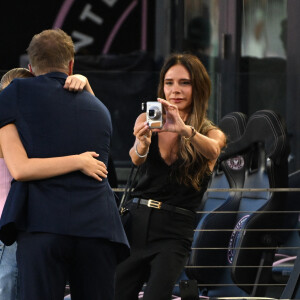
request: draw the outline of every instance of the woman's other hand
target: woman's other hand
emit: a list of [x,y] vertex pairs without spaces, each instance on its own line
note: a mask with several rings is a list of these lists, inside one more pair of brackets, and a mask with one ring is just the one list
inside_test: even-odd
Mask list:
[[149,147],[151,140],[152,133],[146,120],[143,122],[137,122],[135,125],[134,129],[134,133],[133,133],[136,138],[138,143],[145,147]]
[[140,114],[135,123],[134,129],[133,133],[136,138],[133,147],[130,149],[129,154],[132,160],[132,161],[135,165],[139,165],[145,161],[146,160],[151,142],[152,133],[146,120],[146,113],[141,113],[143,114]]
[[156,129],[152,131],[162,132],[166,131],[171,132],[176,132],[180,134],[184,131],[186,126],[183,119],[181,117],[177,106],[172,104],[165,100],[158,97],[157,101],[161,103],[164,109],[165,113],[165,118],[163,126],[161,129]]

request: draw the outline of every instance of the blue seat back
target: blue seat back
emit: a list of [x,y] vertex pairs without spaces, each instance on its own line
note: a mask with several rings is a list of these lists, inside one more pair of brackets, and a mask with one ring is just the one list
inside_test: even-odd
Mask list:
[[[281,238],[280,230],[283,225],[282,213],[276,213],[276,211],[281,211],[284,207],[286,199],[286,193],[255,190],[243,192],[241,198],[237,216],[235,229],[232,234],[228,252],[230,256],[229,260],[232,267],[231,271],[233,281],[242,289],[248,293],[252,293],[256,283],[262,280],[261,283],[267,283],[272,280],[270,275],[259,278],[258,267],[263,257],[269,257],[265,260],[264,275],[271,274],[272,257],[275,253],[275,248],[278,244]],[[241,139],[231,146],[228,151],[234,153],[244,153],[246,160],[246,168],[244,184],[244,189],[283,188],[288,186],[288,167],[287,159],[289,152],[289,148],[285,124],[279,115],[272,111],[267,110],[263,110],[255,113],[250,117],[245,131]]]
[[[241,193],[225,191],[226,192],[207,191],[203,197],[202,206],[199,210],[199,221],[195,233],[191,253],[186,270],[187,276],[191,279],[196,279],[199,284],[211,283],[215,282],[220,276],[220,269],[211,268],[211,266],[218,266],[223,264],[226,259],[226,249],[230,235],[230,231],[219,231],[225,228],[233,228],[237,208],[238,208]],[[238,188],[243,186],[244,170],[244,158],[241,156],[233,156],[221,162],[216,163],[208,189],[226,188]],[[247,119],[246,115],[238,112],[233,112],[220,119],[219,126],[227,136],[228,144],[240,138],[245,130]],[[194,266],[202,266],[198,268]]]
[[[257,277],[258,269],[252,266],[258,266],[264,252],[263,248],[267,245],[274,245],[279,238],[278,231],[271,231],[282,224],[282,214],[270,213],[282,209],[285,199],[285,193],[277,193],[259,190],[255,192],[251,191],[235,192],[206,192],[203,208],[204,212],[198,224],[194,239],[193,248],[189,262],[191,269],[187,268],[186,273],[190,279],[196,279],[207,291],[207,296],[244,296],[252,293]],[[213,175],[210,187],[219,188],[260,188],[287,187],[287,159],[289,148],[285,124],[279,115],[269,110],[263,110],[255,113],[249,118],[246,128],[239,138],[230,141],[224,152],[220,156],[219,161]],[[217,286],[221,284],[233,285],[228,288]]]

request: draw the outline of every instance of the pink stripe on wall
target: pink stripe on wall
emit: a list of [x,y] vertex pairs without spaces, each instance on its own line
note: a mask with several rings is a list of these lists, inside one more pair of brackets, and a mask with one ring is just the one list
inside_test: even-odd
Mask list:
[[116,35],[123,23],[129,15],[134,8],[138,3],[138,1],[136,0],[129,5],[118,20],[114,26],[106,42],[105,43],[102,53],[103,54],[107,54]]
[[75,0],[65,0],[63,4],[60,9],[60,10],[52,27],[53,28],[61,28],[63,25],[65,18],[69,11]]
[[146,51],[147,49],[147,4],[147,0],[142,0],[142,18],[141,35],[141,49],[142,51]]

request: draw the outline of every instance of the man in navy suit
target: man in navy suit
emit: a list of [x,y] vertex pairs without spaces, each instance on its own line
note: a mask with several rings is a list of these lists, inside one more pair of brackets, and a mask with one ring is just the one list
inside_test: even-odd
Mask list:
[[[79,172],[74,172],[68,174],[47,179],[25,183],[17,182],[13,184],[7,201],[10,201],[10,212],[19,207],[22,197],[21,192],[27,190],[27,197],[23,208],[22,223],[18,228],[17,240],[18,244],[17,259],[20,277],[20,300],[63,299],[66,280],[70,282],[72,300],[98,299],[105,300],[113,299],[114,291],[114,276],[117,263],[128,254],[129,247],[118,212],[113,193],[106,178],[100,182]],[[74,47],[71,37],[59,29],[44,31],[34,36],[27,49],[30,63],[29,68],[36,77],[25,79],[16,79],[0,95],[0,127],[15,122],[28,156],[40,158],[77,154],[89,150],[99,153],[99,158],[107,165],[112,132],[110,114],[102,102],[88,92],[70,93],[63,88],[66,77],[72,73],[74,61]],[[10,216],[1,216],[7,219]],[[26,184],[26,189],[21,186]]]

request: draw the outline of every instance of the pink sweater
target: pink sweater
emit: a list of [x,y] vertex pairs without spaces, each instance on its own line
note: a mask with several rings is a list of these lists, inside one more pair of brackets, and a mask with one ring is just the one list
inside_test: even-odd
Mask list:
[[1,216],[6,199],[10,188],[11,184],[12,177],[9,172],[3,158],[0,158],[0,216]]

